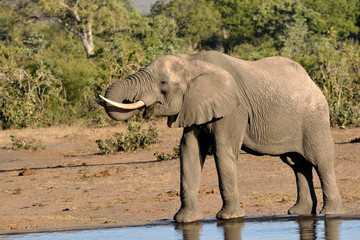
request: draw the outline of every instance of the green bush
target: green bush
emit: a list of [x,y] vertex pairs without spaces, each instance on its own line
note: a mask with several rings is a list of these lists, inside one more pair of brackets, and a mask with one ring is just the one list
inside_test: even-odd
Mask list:
[[45,145],[39,140],[23,138],[22,137],[18,137],[14,135],[10,135],[10,136],[12,143],[12,149],[16,150],[21,149],[33,149],[31,150],[45,149]]
[[141,131],[142,123],[134,121],[130,121],[126,123],[128,127],[126,134],[120,133],[114,133],[112,137],[105,140],[106,141],[100,140],[96,141],[100,150],[104,154],[114,154],[121,151],[127,152],[128,151],[134,151],[138,149],[147,149],[150,145],[158,142],[158,132],[156,128],[151,126],[146,130]]
[[54,122],[55,112],[58,111],[60,112],[65,103],[65,101],[60,94],[62,86],[60,81],[52,75],[53,74],[41,65],[33,74],[21,68],[6,68],[0,69],[0,127],[4,129],[12,127],[15,128],[22,128],[32,126],[37,126],[50,125]]
[[360,124],[360,109],[352,104],[346,103],[339,106],[334,105],[330,107],[331,125],[334,126],[340,126],[341,128],[345,128],[348,126],[359,126]]
[[179,158],[180,156],[180,145],[177,145],[173,150],[173,152],[171,153],[159,152],[155,152],[154,155],[155,156],[157,161],[167,161]]
[[[159,152],[155,152],[154,155],[156,157],[157,161],[166,161],[179,158],[180,156],[180,143],[175,147],[174,148],[172,153]],[[214,147],[210,146],[206,154],[209,155],[213,155],[214,153],[213,148]]]

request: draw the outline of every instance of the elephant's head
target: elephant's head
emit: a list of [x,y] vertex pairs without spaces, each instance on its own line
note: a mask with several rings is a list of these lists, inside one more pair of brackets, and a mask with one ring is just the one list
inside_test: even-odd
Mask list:
[[178,55],[170,55],[159,58],[154,61],[149,65],[126,79],[115,81],[107,90],[103,98],[104,102],[100,102],[105,108],[108,115],[112,118],[119,121],[128,119],[137,113],[139,109],[145,107],[144,118],[160,117],[164,116],[168,116],[168,125],[176,127],[186,127],[196,124],[202,124],[220,118],[234,110],[238,106],[239,102],[238,86],[232,75],[223,69],[213,64],[200,60],[196,57],[182,54]]

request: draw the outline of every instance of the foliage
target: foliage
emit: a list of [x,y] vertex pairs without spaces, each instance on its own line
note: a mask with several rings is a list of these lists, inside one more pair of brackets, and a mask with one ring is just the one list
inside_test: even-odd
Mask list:
[[[87,58],[82,44],[77,35],[65,28],[60,24],[43,21],[35,21],[34,18],[26,19],[35,9],[45,7],[49,12],[56,5],[56,1],[33,1],[30,7],[21,1],[13,4],[9,1],[0,3],[0,103],[0,127],[4,129],[9,128],[36,127],[58,124],[72,124],[78,122],[102,126],[113,124],[103,113],[102,109],[92,100],[95,95],[102,94],[110,83],[117,79],[125,78],[161,55],[177,53],[181,47],[182,41],[176,35],[176,26],[175,22],[162,16],[148,17],[141,16],[138,12],[126,5],[121,11],[126,11],[127,20],[119,21],[119,28],[109,28],[113,23],[93,22],[94,38],[96,45],[94,55],[91,59]],[[121,13],[109,7],[111,5],[104,7],[114,15]],[[104,17],[103,21],[113,19]]]
[[2,128],[7,128],[12,127],[21,128],[31,126],[52,124],[51,123],[54,117],[52,111],[61,109],[61,105],[65,103],[60,94],[61,88],[61,82],[53,76],[51,72],[47,70],[45,66],[39,66],[32,74],[23,69],[11,69],[7,68],[1,69],[0,82],[0,102],[1,106],[0,111],[0,123]]
[[20,137],[18,137],[14,135],[10,135],[10,136],[12,143],[12,149],[16,150],[21,149],[30,149],[34,150],[45,149],[45,145],[39,140],[33,139],[28,139]]
[[140,131],[142,127],[142,124],[136,121],[130,121],[126,123],[128,127],[126,134],[120,133],[114,133],[113,137],[105,140],[106,141],[100,140],[96,141],[100,150],[104,154],[114,154],[121,151],[134,151],[138,149],[146,149],[152,144],[158,142],[158,132],[156,128],[150,126],[148,130]]
[[154,154],[155,157],[157,161],[167,161],[172,160],[178,157],[175,156],[175,155],[163,152],[157,152],[157,150]]
[[105,34],[110,31],[118,31],[123,29],[126,25],[128,15],[126,9],[129,3],[127,0],[110,0],[106,1],[94,0],[89,1],[81,0],[74,1],[70,0],[63,0],[60,2],[56,0],[34,0],[26,3],[21,2],[17,4],[18,10],[30,19],[42,20],[46,20],[59,23],[65,28],[78,36],[81,40],[84,48],[88,57],[93,57],[95,45],[93,39],[93,34]]
[[188,0],[172,0],[167,3],[163,1],[158,1],[154,6],[151,11],[153,15],[164,15],[173,19],[174,19],[179,29],[178,34],[179,36],[184,38],[188,41],[189,45],[195,48],[200,44],[211,37],[219,31],[220,23],[220,13],[214,8],[214,4],[207,2],[204,0],[196,0],[192,1]]
[[343,128],[349,125],[360,125],[360,107],[359,103],[360,95],[360,64],[359,43],[355,44],[351,42],[338,42],[334,39],[330,39],[330,46],[320,49],[322,56],[318,61],[320,62],[320,75],[314,75],[314,79],[322,89],[328,101],[330,110],[331,122],[333,126],[337,125]]
[[338,40],[344,40],[349,37],[354,37],[359,33],[360,29],[359,21],[360,13],[359,9],[360,5],[358,0],[319,0],[315,1],[309,0],[301,0],[307,8],[312,10],[319,14],[318,16],[316,28],[312,29],[314,31],[318,31],[319,33],[326,34],[329,30],[331,28],[338,32]]
[[214,4],[216,9],[220,12],[222,25],[221,28],[223,40],[223,44],[225,44],[225,48],[230,49],[237,45],[246,43],[252,39],[255,33],[254,23],[253,18],[255,16],[255,12],[261,1],[257,0],[207,0]]
[[[172,153],[159,152],[155,152],[154,155],[156,157],[157,161],[166,161],[176,159],[180,157],[180,143],[173,149]],[[214,147],[210,146],[206,154],[209,155],[213,155],[214,153],[213,148]]]
[[360,23],[360,4],[358,0],[223,0],[158,0],[151,10],[151,14],[146,16],[131,7],[128,0],[92,1],[78,0],[48,0],[10,0],[0,2],[0,127],[4,129],[81,123],[102,126],[114,124],[92,100],[94,96],[104,93],[105,89],[115,80],[127,77],[162,55],[201,51],[205,49],[216,49],[246,60],[255,60],[265,57],[279,55],[291,58],[301,64],[324,93],[329,103],[331,122],[333,126],[345,127],[351,125],[360,125],[360,82],[359,57]]
[[177,145],[173,150],[173,152],[171,153],[159,152],[155,152],[154,155],[156,157],[157,161],[167,161],[179,158],[180,156],[180,145]]

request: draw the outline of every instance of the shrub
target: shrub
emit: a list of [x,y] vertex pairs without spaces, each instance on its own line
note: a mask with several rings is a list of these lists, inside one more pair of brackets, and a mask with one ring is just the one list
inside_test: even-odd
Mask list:
[[0,127],[4,129],[12,127],[18,128],[47,125],[52,124],[54,116],[52,112],[57,112],[54,110],[60,110],[65,100],[60,96],[61,88],[61,82],[53,76],[51,72],[41,67],[33,74],[21,68],[8,68],[0,69]]
[[155,152],[154,155],[155,156],[157,161],[166,161],[179,158],[180,156],[180,145],[178,145],[173,149],[173,153]]
[[147,149],[150,145],[158,142],[158,132],[156,128],[151,126],[146,130],[141,131],[142,123],[134,121],[130,121],[126,123],[128,127],[126,134],[120,133],[114,133],[112,138],[106,139],[105,141],[101,140],[96,141],[100,150],[104,154],[114,154],[121,151],[134,151],[138,149]]
[[[176,159],[180,157],[180,143],[175,147],[174,148],[172,153],[159,152],[155,152],[154,155],[156,157],[157,161],[166,161]],[[210,146],[206,154],[209,155],[213,155],[214,153],[213,148],[214,147]]]
[[39,140],[31,139],[27,139],[20,137],[18,137],[14,135],[10,135],[12,143],[12,149],[16,150],[21,149],[33,149],[31,150],[45,149],[45,145]]

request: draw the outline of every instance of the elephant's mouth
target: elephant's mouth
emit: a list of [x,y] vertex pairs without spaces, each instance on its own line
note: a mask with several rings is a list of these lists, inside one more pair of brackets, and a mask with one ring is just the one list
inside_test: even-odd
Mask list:
[[143,118],[146,119],[151,119],[149,118],[153,117],[155,110],[155,104],[152,105],[146,108],[143,114]]
[[159,113],[159,109],[163,104],[163,103],[159,101],[155,103],[146,108],[144,112],[143,117],[145,119],[149,119],[153,118],[158,117],[157,113]]

